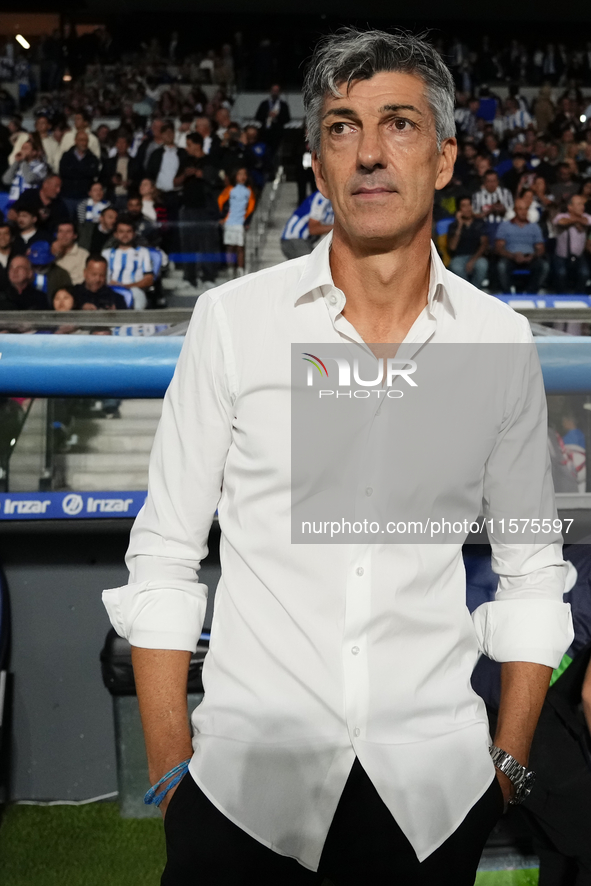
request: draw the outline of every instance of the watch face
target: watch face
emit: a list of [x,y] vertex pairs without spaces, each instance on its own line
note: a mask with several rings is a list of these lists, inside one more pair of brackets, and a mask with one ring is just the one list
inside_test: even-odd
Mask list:
[[535,781],[535,773],[532,771],[528,771],[525,775],[523,780],[519,788],[519,794],[523,799],[529,795]]

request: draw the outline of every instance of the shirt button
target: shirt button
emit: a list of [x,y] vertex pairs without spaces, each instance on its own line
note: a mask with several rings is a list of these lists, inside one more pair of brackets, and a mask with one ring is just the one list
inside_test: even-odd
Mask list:
[[337,302],[337,298],[335,295],[331,295],[329,298],[329,300],[330,304],[335,305]]
[[366,496],[371,496],[373,493],[373,488],[371,487],[367,487],[365,491]]
[[360,730],[357,726],[354,730],[354,735],[355,737],[359,737],[360,733]]
[[353,646],[351,650],[351,651],[353,655],[357,655],[358,654],[360,650],[358,646]]
[[364,571],[363,567],[358,567],[356,571],[357,575],[359,576],[363,576],[364,572]]

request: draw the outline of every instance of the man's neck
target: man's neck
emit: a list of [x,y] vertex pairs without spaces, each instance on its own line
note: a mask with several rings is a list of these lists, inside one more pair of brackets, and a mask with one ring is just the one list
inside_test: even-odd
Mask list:
[[11,251],[11,247],[10,245],[6,247],[0,247],[0,254],[5,255],[9,255]]
[[427,303],[430,274],[430,222],[418,233],[412,232],[399,243],[374,249],[353,243],[343,230],[335,226],[330,257],[330,265],[335,285],[344,292],[347,300],[343,313],[347,320],[354,326],[365,341],[372,343],[393,343],[402,342],[416,319]]
[[526,220],[519,219],[515,216],[512,220],[514,224],[516,224],[519,226],[524,226],[528,224],[527,218]]
[[31,227],[31,228],[21,230],[21,236],[24,238],[32,235],[37,232],[35,227]]

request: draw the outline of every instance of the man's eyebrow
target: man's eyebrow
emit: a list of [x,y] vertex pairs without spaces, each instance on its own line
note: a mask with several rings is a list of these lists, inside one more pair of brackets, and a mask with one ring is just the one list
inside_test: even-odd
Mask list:
[[[413,111],[423,117],[423,112],[415,106],[410,104],[386,104],[378,109],[378,113],[391,112],[396,112],[402,110],[408,110]],[[357,118],[358,114],[354,109],[346,107],[332,107],[322,117],[323,120],[331,116],[343,116],[351,118]]]

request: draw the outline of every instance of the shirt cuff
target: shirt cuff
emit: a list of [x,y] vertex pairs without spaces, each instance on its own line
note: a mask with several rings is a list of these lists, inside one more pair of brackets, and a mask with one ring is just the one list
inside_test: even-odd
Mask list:
[[196,651],[206,611],[207,589],[205,585],[186,581],[188,587],[164,588],[153,582],[145,581],[103,591],[102,599],[112,624],[118,634],[128,640],[131,645],[145,648]]
[[559,665],[565,652],[571,644],[574,636],[570,604],[552,600],[514,599],[502,601],[497,600],[482,604],[472,614],[473,621],[480,649],[490,659],[501,662],[516,661],[532,662],[555,668]]

